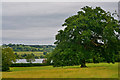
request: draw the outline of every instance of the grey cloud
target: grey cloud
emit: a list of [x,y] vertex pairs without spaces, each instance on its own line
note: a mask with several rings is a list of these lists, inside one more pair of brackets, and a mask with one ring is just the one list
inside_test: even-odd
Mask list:
[[33,16],[35,17],[31,16],[27,16],[23,17],[24,16],[20,17],[19,16],[15,17],[9,16],[10,17],[6,16],[8,17],[3,17],[3,30],[9,29],[10,30],[16,29],[14,30],[19,29],[30,28],[35,27],[33,28],[38,27],[56,27],[56,25],[59,26],[61,26],[62,23],[64,18],[67,16],[65,15],[58,15],[50,16],[52,15],[48,16],[44,16],[46,17],[40,16]]
[[59,3],[50,3],[52,2],[48,3],[50,2],[46,3],[42,2],[35,3],[25,2],[27,3],[23,2],[25,3],[3,3],[3,16],[26,16],[31,15],[29,16],[44,15],[48,14],[61,13],[68,13],[72,12],[76,13],[74,11],[78,10],[82,7],[87,6],[91,6],[96,7],[94,6],[99,6],[103,7],[103,8],[108,10],[112,10],[118,5],[117,2],[99,2],[101,3],[97,2],[96,3],[94,2],[89,2],[91,3],[87,2],[77,2],[79,3],[73,2],[67,3],[63,2],[65,3],[59,2],[61,3],[57,2]]
[[69,12],[69,9],[70,11],[73,5],[74,7],[73,3],[44,3],[40,2],[42,3],[3,3],[3,9],[4,7],[3,12],[4,13],[3,16],[25,16],[32,15],[30,16],[43,15],[57,13],[64,13]]
[[49,37],[51,37],[55,36],[56,33],[58,29],[57,28],[47,27],[48,28],[44,27],[40,27],[36,28],[32,28],[20,30],[3,30],[3,38],[16,39],[16,38],[19,39],[39,39]]
[[107,11],[113,12],[116,10],[118,10],[118,3],[116,2],[109,2],[94,3],[80,2],[76,3],[78,2],[64,3],[66,2],[51,3],[37,2],[39,3],[25,2],[27,3],[23,2],[24,3],[20,2],[21,3],[17,2],[19,3],[3,3],[3,20],[2,18],[3,26],[3,30],[2,28],[3,35],[2,40],[3,38],[3,43],[16,43],[33,44],[53,44],[55,40],[55,35],[59,29],[62,29],[61,25],[67,17],[71,16],[77,13],[79,9],[85,6],[90,6],[94,7],[99,6],[106,10]]

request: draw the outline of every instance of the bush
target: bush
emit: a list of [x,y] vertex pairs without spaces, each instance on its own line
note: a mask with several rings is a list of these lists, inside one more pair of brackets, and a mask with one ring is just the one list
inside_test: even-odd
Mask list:
[[33,66],[48,66],[50,64],[42,63],[34,63]]
[[8,66],[7,67],[3,66],[2,67],[2,71],[9,71],[10,70]]
[[44,63],[15,63],[10,66],[12,67],[26,67],[39,66],[48,66],[50,64]]
[[16,64],[12,64],[11,67],[29,67],[33,65],[29,63],[14,63]]

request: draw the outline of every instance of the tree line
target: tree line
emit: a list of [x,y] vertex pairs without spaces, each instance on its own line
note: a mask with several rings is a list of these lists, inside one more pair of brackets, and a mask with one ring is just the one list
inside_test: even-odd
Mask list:
[[14,53],[16,57],[16,59],[26,59],[27,56],[30,55],[34,57],[36,59],[45,58],[47,54],[47,52],[42,52],[44,53],[40,55],[36,55],[33,53],[28,53],[30,54],[25,53],[23,54],[19,54],[16,52]]
[[31,45],[17,44],[13,44],[9,43],[11,44],[4,44],[1,46],[6,47],[10,47],[14,50],[12,51],[18,52],[25,51],[38,52],[52,52],[52,50],[56,47],[53,45]]

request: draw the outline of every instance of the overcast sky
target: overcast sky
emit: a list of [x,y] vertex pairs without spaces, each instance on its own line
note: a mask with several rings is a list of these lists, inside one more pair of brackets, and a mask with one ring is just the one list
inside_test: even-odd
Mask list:
[[61,26],[64,22],[64,20],[70,16],[71,16],[77,13],[80,9],[81,8],[85,6],[90,6],[94,7],[99,6],[103,8],[103,9],[107,11],[114,12],[115,10],[118,11],[118,3],[116,2],[106,2],[96,3],[90,2],[92,3],[82,2],[76,2],[78,3],[72,2],[71,3],[65,2],[58,2],[54,3],[50,2],[16,2],[18,3],[10,2],[6,2],[2,4],[2,40],[3,44],[13,43],[22,44],[54,44],[55,40],[55,35],[56,35],[58,30],[62,29],[62,26]]

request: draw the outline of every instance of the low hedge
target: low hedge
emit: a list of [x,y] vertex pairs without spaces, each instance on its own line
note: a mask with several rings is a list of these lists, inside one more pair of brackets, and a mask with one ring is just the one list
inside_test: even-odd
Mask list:
[[44,63],[15,63],[10,66],[12,67],[26,67],[39,66],[48,66],[50,64]]

